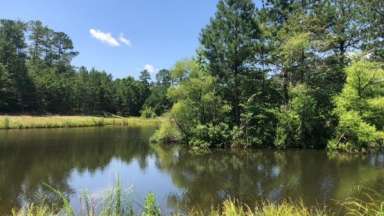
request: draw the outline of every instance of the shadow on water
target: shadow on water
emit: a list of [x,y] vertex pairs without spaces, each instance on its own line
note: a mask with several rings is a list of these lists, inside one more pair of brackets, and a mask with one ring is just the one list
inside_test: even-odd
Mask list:
[[334,200],[341,200],[353,194],[353,189],[358,185],[371,188],[378,191],[383,190],[384,180],[384,154],[375,154],[360,156],[328,156],[325,151],[302,150],[275,151],[271,150],[257,150],[241,151],[219,150],[204,155],[196,155],[179,146],[169,146],[149,145],[148,140],[155,128],[124,128],[109,127],[103,128],[57,129],[19,130],[0,131],[0,212],[9,212],[12,207],[20,207],[26,202],[37,202],[40,194],[50,193],[41,183],[46,183],[69,195],[75,195],[81,189],[75,186],[83,182],[95,184],[105,181],[106,175],[113,170],[122,176],[122,181],[126,180],[135,187],[135,195],[143,198],[148,191],[154,191],[159,198],[162,209],[167,211],[195,208],[209,208],[213,205],[217,205],[227,198],[234,198],[252,205],[257,201],[267,199],[276,201],[284,199],[301,200],[308,206],[319,204],[330,204]]

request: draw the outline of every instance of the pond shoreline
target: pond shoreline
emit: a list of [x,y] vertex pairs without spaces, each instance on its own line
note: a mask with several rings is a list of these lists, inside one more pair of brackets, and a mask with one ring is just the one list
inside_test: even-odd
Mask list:
[[341,202],[350,197],[362,198],[365,204],[366,199],[356,192],[355,187],[367,188],[369,195],[383,194],[384,170],[384,154],[375,153],[357,157],[331,156],[324,151],[310,150],[260,150],[220,149],[197,155],[184,145],[160,145],[152,144],[148,141],[157,127],[126,127],[112,126],[105,127],[11,130],[0,130],[0,162],[2,170],[0,185],[0,215],[7,215],[13,208],[17,211],[29,204],[56,212],[51,206],[61,207],[61,202],[54,197],[42,206],[40,201],[45,200],[45,196],[52,197],[52,191],[43,185],[47,184],[66,196],[75,212],[81,211],[81,199],[85,190],[101,204],[96,206],[102,208],[105,197],[99,197],[112,188],[117,177],[123,191],[129,194],[122,198],[131,197],[133,210],[139,213],[147,193],[153,193],[158,199],[158,205],[164,215],[169,215],[173,212],[188,212],[193,209],[205,213],[213,207],[220,211],[225,200],[229,198],[236,202],[238,208],[248,206],[253,210],[260,203],[266,202],[278,205],[282,201],[287,200],[292,206],[283,206],[289,209],[296,207],[302,201],[304,209],[328,209],[333,212],[339,209],[334,200]]
[[137,117],[123,117],[115,116],[109,117],[87,116],[63,116],[59,115],[45,116],[17,115],[0,115],[0,130],[9,129],[25,129],[52,128],[67,128],[90,127],[117,126],[151,126],[149,125],[157,126],[161,122],[161,118],[156,118],[148,119]]

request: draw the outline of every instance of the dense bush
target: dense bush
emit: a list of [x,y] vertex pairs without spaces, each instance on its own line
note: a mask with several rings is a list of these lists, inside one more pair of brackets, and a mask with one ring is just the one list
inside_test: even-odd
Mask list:
[[310,89],[306,86],[301,84],[302,85],[297,85],[289,89],[289,93],[290,99],[288,105],[282,107],[277,114],[278,124],[277,128],[276,133],[275,145],[280,148],[293,147],[314,147],[317,138],[315,129],[317,124],[319,124],[316,103],[315,99],[311,95]]
[[145,106],[141,111],[141,117],[144,118],[155,118],[157,116],[153,109],[150,107]]
[[166,120],[161,122],[159,129],[155,131],[155,132],[150,139],[151,142],[154,143],[175,143],[183,140],[180,132],[175,124],[171,121]]
[[224,123],[220,123],[216,125],[210,123],[205,125],[201,124],[197,125],[192,129],[192,135],[191,133],[192,138],[190,141],[190,145],[195,148],[202,148],[202,149],[215,147],[216,148],[220,148],[230,146],[232,143],[232,136],[231,131],[228,125]]

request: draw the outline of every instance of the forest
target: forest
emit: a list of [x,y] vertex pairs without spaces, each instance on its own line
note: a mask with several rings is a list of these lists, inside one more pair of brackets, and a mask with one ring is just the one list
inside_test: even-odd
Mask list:
[[361,152],[378,150],[384,146],[384,1],[377,0],[263,0],[259,6],[250,0],[219,0],[216,12],[199,36],[200,43],[193,58],[179,61],[172,68],[160,70],[153,81],[148,71],[143,71],[138,79],[131,77],[116,80],[107,72],[73,66],[71,60],[78,54],[69,36],[62,32],[56,32],[38,21],[25,22],[12,20],[0,20],[0,114],[79,114],[136,116],[153,117],[163,115],[166,119],[151,139],[156,142],[181,142],[197,150],[228,147],[239,148],[316,148],[334,151]]
[[21,113],[44,114],[85,114],[104,115],[117,114],[127,116],[138,116],[143,107],[152,107],[154,112],[160,114],[169,108],[169,103],[164,93],[169,84],[167,78],[169,73],[166,69],[159,71],[156,77],[157,81],[152,83],[149,71],[143,70],[138,80],[131,77],[120,79],[113,79],[111,75],[103,71],[72,66],[71,61],[78,53],[75,49],[72,41],[69,36],[62,32],[57,32],[44,25],[39,21],[24,22],[11,20],[0,20],[0,113],[16,114]]

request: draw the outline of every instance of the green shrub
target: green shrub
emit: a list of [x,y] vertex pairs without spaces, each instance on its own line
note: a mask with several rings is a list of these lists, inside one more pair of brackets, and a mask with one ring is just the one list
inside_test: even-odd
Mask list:
[[154,111],[151,107],[146,106],[142,109],[141,113],[141,117],[144,118],[153,118],[157,117],[156,113]]
[[364,122],[357,112],[351,111],[340,114],[339,119],[339,124],[337,128],[337,132],[339,133],[338,137],[331,140],[328,145],[328,149],[332,150],[336,150],[349,152],[358,151],[364,151],[370,149],[375,149],[380,147],[378,139],[384,140],[384,137],[382,133],[378,132],[376,128],[372,125]]
[[320,123],[321,113],[317,113],[317,103],[312,94],[312,90],[307,86],[303,84],[299,84],[289,89],[289,100],[288,104],[281,107],[279,112],[276,112],[277,123],[275,143],[274,141],[275,146],[279,148],[296,147],[312,147],[324,145],[324,140],[317,136],[316,129]]
[[252,147],[257,147],[272,146],[275,138],[276,124],[276,111],[275,109],[260,103],[256,98],[256,95],[252,95],[243,106],[244,111],[241,115],[241,121],[240,126],[235,126],[232,131],[232,147],[239,147],[243,148]]
[[224,123],[220,123],[216,125],[214,125],[210,123],[205,125],[201,124],[198,125],[192,129],[192,138],[190,141],[190,145],[196,148],[197,147],[205,148],[210,147],[223,147],[228,146],[231,144],[232,138],[232,134],[230,129],[228,125]]
[[166,119],[161,122],[159,129],[157,129],[150,139],[150,142],[155,143],[160,143],[164,144],[173,143],[181,141],[182,138],[180,133],[178,129],[174,123],[170,120]]
[[361,60],[354,63],[346,69],[347,81],[340,95],[335,98],[336,107],[334,111],[339,120],[336,130],[335,137],[328,142],[328,149],[333,150],[345,151],[349,152],[370,150],[379,148],[384,146],[384,71],[381,63],[371,62],[365,60]]
[[298,133],[300,122],[300,117],[295,112],[290,110],[282,109],[282,111],[278,113],[277,117],[278,121],[277,127],[276,130],[275,146],[278,148],[282,148],[291,147],[297,145],[299,141]]

